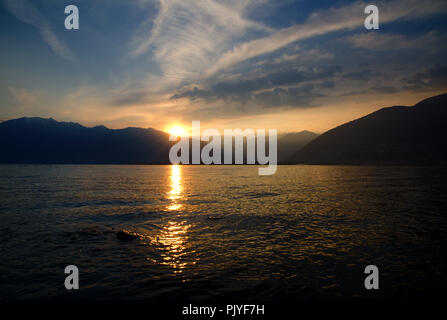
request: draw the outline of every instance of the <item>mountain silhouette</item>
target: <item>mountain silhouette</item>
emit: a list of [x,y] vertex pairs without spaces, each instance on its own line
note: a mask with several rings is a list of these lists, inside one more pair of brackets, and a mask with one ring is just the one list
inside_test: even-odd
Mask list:
[[[352,121],[330,130],[319,136],[314,133],[306,131],[295,133],[282,134],[278,138],[278,162],[283,163],[324,164],[353,164],[430,165],[447,165],[447,153],[445,135],[447,124],[447,93],[424,100],[412,107],[398,106],[384,108],[359,119]],[[103,126],[88,128],[76,123],[68,122],[59,122],[53,119],[33,118],[22,118],[0,122],[0,163],[49,163],[72,164],[144,164],[169,163],[169,150],[174,142],[170,142],[168,134],[154,129],[133,128],[117,129],[109,129]]]
[[308,131],[302,131],[300,132],[294,132],[286,133],[278,135],[278,163],[287,163],[292,155],[317,137],[318,137],[318,134]]
[[[103,126],[88,128],[77,123],[67,122],[59,122],[53,119],[33,118],[22,118],[0,122],[0,163],[25,163],[78,164],[142,164],[169,163],[169,149],[176,142],[169,142],[169,134],[153,129],[134,128],[118,129],[109,129]],[[294,152],[318,135],[308,131],[303,132],[282,134],[278,138],[278,162],[284,162]],[[244,142],[244,163],[246,160],[246,147]],[[201,147],[208,143],[201,142]],[[222,164],[223,160],[223,144],[222,146]],[[192,154],[190,149],[190,164]],[[233,159],[234,157],[234,144],[233,146]]]
[[324,133],[297,152],[290,158],[290,162],[308,164],[375,164],[418,165],[447,165],[446,137],[447,119],[447,93],[421,101],[413,107],[399,106],[384,108],[359,119],[349,122]]
[[44,163],[67,164],[136,164],[169,163],[169,149],[171,144],[166,133],[152,129],[130,128],[115,130],[100,126],[88,128],[76,123],[60,122],[53,119],[33,118],[21,118],[0,123],[0,163]]

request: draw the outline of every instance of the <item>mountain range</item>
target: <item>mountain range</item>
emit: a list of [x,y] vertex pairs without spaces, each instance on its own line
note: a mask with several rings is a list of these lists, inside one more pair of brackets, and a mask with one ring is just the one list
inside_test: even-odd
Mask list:
[[[77,123],[67,122],[59,122],[53,119],[35,118],[28,117],[0,122],[0,163],[34,163],[41,164],[45,163],[62,164],[169,164],[169,150],[174,142],[169,142],[169,134],[151,128],[147,129],[141,128],[109,129],[103,126],[98,126],[91,128],[85,127]],[[278,137],[278,162],[286,162],[292,153],[305,145],[318,135],[307,131],[283,134]],[[202,142],[202,148],[206,143]]]
[[[294,164],[338,164],[361,165],[377,164],[394,165],[447,165],[445,130],[447,126],[447,93],[421,101],[413,107],[399,106],[383,108],[364,117],[344,124],[319,135],[306,131],[278,135],[278,162]],[[53,119],[33,118],[21,118],[0,122],[0,163],[102,164],[169,164],[169,150],[173,143],[169,141],[169,134],[150,128],[109,129],[103,126],[89,128],[73,122],[59,122]]]
[[101,126],[88,128],[76,123],[60,122],[53,119],[33,118],[20,118],[0,123],[0,163],[46,163],[69,164],[140,164],[169,163],[169,152],[170,146],[168,134],[154,129],[130,128],[114,130]]
[[447,165],[446,131],[447,125],[447,93],[423,100],[412,107],[398,106],[383,108],[364,117],[344,124],[328,131],[318,137],[299,150],[289,159],[289,163],[316,164],[343,164],[360,165],[369,164],[404,165]]

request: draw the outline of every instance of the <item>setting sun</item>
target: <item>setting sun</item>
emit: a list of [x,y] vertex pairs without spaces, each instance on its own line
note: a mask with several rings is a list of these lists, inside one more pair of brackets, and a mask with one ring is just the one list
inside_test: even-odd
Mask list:
[[188,134],[184,127],[178,125],[174,125],[176,126],[173,126],[168,129],[168,133],[175,136],[187,136]]

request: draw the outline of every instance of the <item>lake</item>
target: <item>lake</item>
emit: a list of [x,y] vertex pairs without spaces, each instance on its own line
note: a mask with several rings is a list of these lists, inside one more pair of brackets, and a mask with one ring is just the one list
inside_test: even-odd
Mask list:
[[[274,300],[279,299],[299,299],[406,298],[426,296],[447,289],[447,215],[447,168],[318,166],[279,166],[276,175],[259,177],[257,166],[192,166],[0,165],[0,299],[114,299],[118,298],[155,300],[229,298]],[[380,269],[380,290],[367,291],[364,286],[364,268],[372,263]],[[67,291],[64,286],[64,267],[75,264],[79,269],[80,290]],[[115,234],[123,228],[139,236],[133,241],[118,240]]]

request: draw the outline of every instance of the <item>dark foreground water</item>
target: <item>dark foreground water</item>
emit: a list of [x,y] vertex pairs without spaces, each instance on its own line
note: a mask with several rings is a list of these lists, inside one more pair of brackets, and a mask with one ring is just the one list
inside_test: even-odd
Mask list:
[[[2,165],[0,172],[0,299],[30,298],[67,298],[108,299],[112,298],[191,299],[225,298],[254,299],[386,298],[424,297],[447,290],[446,270],[447,264],[447,168],[300,166],[280,166],[274,176],[258,176],[256,167],[233,166],[26,166]],[[380,290],[372,292],[364,289],[364,268],[371,263],[380,268]],[[80,273],[80,291],[68,292],[64,287],[64,267],[71,264],[78,266]],[[116,238],[116,232],[122,229],[138,233],[140,240],[123,241]]]

